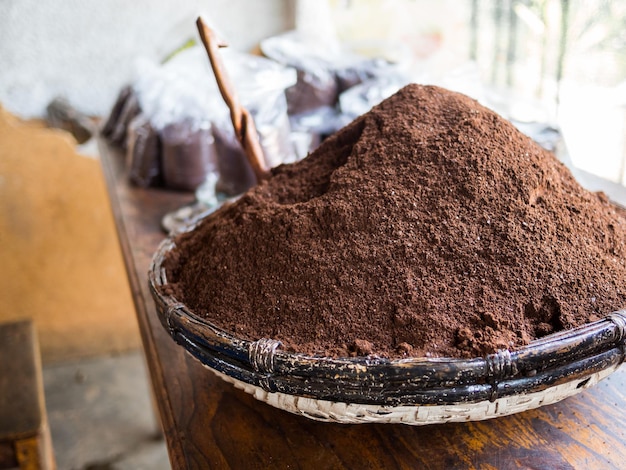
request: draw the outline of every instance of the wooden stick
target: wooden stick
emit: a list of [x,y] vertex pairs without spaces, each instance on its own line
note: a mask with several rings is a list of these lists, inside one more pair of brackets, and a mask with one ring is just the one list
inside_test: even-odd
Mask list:
[[206,50],[221,94],[230,111],[231,119],[235,133],[258,180],[261,181],[268,178],[270,174],[266,167],[262,149],[260,145],[257,131],[251,115],[240,103],[234,88],[221,59],[219,52],[219,47],[226,47],[226,43],[219,43],[213,30],[209,28],[200,16],[196,23],[203,43]]

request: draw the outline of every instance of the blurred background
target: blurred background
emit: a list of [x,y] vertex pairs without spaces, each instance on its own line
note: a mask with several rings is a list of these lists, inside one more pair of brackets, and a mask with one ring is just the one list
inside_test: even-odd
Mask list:
[[443,84],[463,91],[520,120],[540,119],[562,129],[573,161],[578,166],[615,181],[624,181],[624,119],[626,67],[625,39],[626,3],[606,0],[450,0],[433,3],[425,0],[330,0],[321,2],[273,0],[259,4],[242,1],[192,1],[176,6],[167,1],[126,3],[121,1],[65,1],[4,0],[0,6],[0,101],[4,108],[22,117],[42,117],[52,99],[64,95],[75,108],[89,115],[106,116],[120,88],[136,79],[138,57],[160,62],[196,35],[193,22],[202,13],[236,51],[256,51],[261,40],[295,28],[306,35],[321,37],[327,44],[334,41],[368,57],[382,57],[399,62],[410,69],[411,80]]
[[241,192],[255,182],[236,143],[194,24],[199,14],[229,45],[222,56],[242,100],[254,115],[268,166],[302,158],[327,136],[409,82],[435,84],[468,94],[509,119],[568,164],[618,184],[626,183],[626,2],[602,0],[298,0],[197,0],[188,2],[100,0],[4,0],[0,2],[0,260],[0,321],[33,318],[39,332],[53,440],[61,468],[167,468],[162,442],[140,464],[130,448],[152,448],[155,425],[150,406],[134,312],[98,160],[98,136],[127,153],[130,181],[137,186],[192,192],[204,206]]

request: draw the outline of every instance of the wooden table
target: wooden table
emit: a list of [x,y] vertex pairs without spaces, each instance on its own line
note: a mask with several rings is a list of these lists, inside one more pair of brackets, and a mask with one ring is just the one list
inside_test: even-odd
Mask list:
[[123,156],[117,151],[102,143],[101,157],[120,242],[134,299],[145,353],[172,465],[174,469],[227,468],[314,468],[318,470],[349,468],[507,469],[512,468],[567,469],[571,468],[590,469],[626,468],[626,368],[622,368],[598,385],[562,402],[535,410],[488,421],[416,427],[383,424],[345,425],[316,422],[271,407],[221,381],[173,341],[159,323],[148,288],[147,273],[152,255],[164,235],[160,228],[160,219],[165,213],[193,200],[192,195],[158,190],[142,190],[129,186],[124,171]]

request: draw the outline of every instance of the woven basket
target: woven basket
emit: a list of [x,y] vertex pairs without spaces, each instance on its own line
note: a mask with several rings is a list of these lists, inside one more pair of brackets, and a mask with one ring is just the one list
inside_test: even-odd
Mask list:
[[[167,253],[176,248],[173,235],[162,242],[154,256],[149,273],[149,282],[161,322],[175,341],[222,378],[270,405],[317,420],[350,423],[386,422],[416,425],[457,421],[480,420],[519,412],[556,402],[593,385],[616,370],[624,360],[626,352],[626,311],[612,312],[606,318],[578,328],[549,335],[515,351],[501,350],[494,354],[472,359],[434,358],[420,357],[394,360],[367,357],[347,358],[316,357],[280,351],[280,342],[266,337],[253,342],[241,339],[201,318],[174,297],[163,294],[163,288],[168,282],[163,263]],[[179,232],[192,230],[195,224],[191,223]]]

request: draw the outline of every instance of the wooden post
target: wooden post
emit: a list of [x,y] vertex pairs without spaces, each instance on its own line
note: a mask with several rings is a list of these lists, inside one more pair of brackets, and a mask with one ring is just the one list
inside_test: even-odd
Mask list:
[[17,467],[23,470],[54,470],[56,467],[53,454],[45,405],[39,348],[36,334],[33,323],[29,320],[0,325],[0,468],[12,468]]

